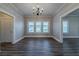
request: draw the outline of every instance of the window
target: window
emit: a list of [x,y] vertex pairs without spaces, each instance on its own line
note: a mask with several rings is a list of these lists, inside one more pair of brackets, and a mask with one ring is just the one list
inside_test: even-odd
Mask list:
[[36,22],[36,32],[41,32],[41,22]]
[[29,21],[28,24],[28,31],[30,32],[34,32],[35,33],[36,32],[41,33],[45,33],[46,32],[47,34],[48,30],[48,21],[40,22],[42,21],[32,22],[34,21]]
[[28,26],[29,32],[34,32],[34,22],[29,22],[28,24],[29,28]]
[[68,33],[68,22],[67,21],[63,21],[63,33]]
[[48,22],[43,22],[43,32],[48,32]]

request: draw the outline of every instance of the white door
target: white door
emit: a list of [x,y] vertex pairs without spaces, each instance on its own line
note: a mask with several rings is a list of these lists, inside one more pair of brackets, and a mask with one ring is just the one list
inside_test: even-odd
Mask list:
[[4,18],[0,18],[0,24],[1,22],[0,27],[1,37],[0,35],[1,39],[0,41],[3,42],[12,42],[13,38],[13,24],[12,26],[13,22],[12,24],[12,18],[2,17]]

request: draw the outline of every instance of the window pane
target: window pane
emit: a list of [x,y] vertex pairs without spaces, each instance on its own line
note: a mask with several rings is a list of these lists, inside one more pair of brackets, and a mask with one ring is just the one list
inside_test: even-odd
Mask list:
[[48,22],[43,22],[43,32],[48,32]]
[[34,32],[34,22],[29,22],[29,32]]
[[41,22],[36,22],[36,32],[41,32]]
[[67,21],[63,21],[63,32],[66,33],[68,32],[68,22]]

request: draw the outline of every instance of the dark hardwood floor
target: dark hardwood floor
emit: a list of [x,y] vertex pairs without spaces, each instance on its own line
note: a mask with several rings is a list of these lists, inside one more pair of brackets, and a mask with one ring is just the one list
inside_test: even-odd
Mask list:
[[63,55],[62,44],[58,43],[58,42],[51,38],[24,38],[24,39],[15,44],[7,43],[2,43],[1,46],[1,50],[0,55],[3,56],[62,56]]
[[69,38],[62,40],[64,41],[63,44],[63,52],[65,56],[79,56],[79,39],[72,38],[68,39]]

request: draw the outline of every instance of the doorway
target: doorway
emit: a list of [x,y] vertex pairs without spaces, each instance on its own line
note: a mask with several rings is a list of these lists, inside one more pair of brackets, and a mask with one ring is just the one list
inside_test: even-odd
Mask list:
[[9,15],[6,13],[0,11],[0,43],[7,42],[11,42],[12,43],[14,35],[12,34],[14,34],[13,29],[13,17]]
[[73,56],[79,55],[79,9],[77,9],[69,13],[60,19],[62,19],[61,24],[62,24],[61,28],[62,26],[62,31],[63,43],[63,47],[64,55],[72,55],[70,56],[75,55]]

